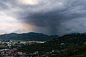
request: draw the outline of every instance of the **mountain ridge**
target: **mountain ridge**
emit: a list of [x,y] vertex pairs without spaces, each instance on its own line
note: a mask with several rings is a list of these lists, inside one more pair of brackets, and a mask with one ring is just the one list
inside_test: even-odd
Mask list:
[[53,35],[49,36],[41,33],[29,32],[31,33],[23,33],[21,34],[13,33],[0,35],[0,39],[7,39],[20,40],[31,40],[44,41],[50,40],[56,38],[60,37],[57,35]]

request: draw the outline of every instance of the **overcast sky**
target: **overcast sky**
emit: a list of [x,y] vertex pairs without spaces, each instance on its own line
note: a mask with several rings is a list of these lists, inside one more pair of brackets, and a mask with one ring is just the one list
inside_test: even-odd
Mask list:
[[43,33],[49,35],[62,35],[72,33],[85,33],[86,31],[86,0],[0,0],[0,34],[9,33],[25,33],[32,32]]

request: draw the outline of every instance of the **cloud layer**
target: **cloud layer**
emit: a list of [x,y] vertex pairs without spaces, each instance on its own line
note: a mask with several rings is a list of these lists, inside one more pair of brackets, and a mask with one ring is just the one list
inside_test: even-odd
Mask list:
[[[44,1],[45,0],[0,0],[1,1],[0,4],[0,21],[1,25],[0,29],[1,32],[9,33],[14,32],[23,32],[21,31],[27,32],[31,31],[38,32],[50,35],[54,34],[52,35],[56,35],[55,34],[61,35],[71,33],[73,33],[77,32],[82,33],[86,32],[86,15],[85,17],[86,13],[86,1],[84,0],[70,0],[72,1],[66,0],[51,0],[53,1],[48,0]],[[9,24],[8,23],[11,25],[5,25],[6,28],[3,28],[2,30],[3,25],[1,24],[4,24],[5,23]],[[6,26],[8,26],[10,30],[10,32],[9,32],[5,29],[9,29]],[[17,27],[16,29],[14,28],[13,30],[13,27]],[[18,25],[15,25],[16,24]]]

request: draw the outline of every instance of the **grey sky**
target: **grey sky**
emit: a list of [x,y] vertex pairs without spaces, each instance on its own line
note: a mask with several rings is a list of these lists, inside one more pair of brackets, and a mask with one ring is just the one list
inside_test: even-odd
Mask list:
[[[32,32],[30,31],[42,33],[50,35],[62,35],[70,33],[82,33],[86,32],[86,1],[84,0],[45,0],[47,1],[41,0],[0,0],[0,20],[1,18],[0,22],[2,22],[1,25],[4,23],[8,23],[9,24],[14,23],[11,25],[2,25],[6,27],[4,28],[0,28],[1,34],[2,32],[6,33],[19,32],[19,33],[22,32]],[[7,31],[7,30],[6,26],[11,27],[11,30]],[[4,16],[7,17],[9,18],[4,18],[4,20],[2,20]],[[22,27],[26,27],[24,28],[20,28],[20,24],[21,26]],[[7,20],[10,19],[12,20]],[[32,28],[27,28],[30,27]],[[18,25],[15,25],[16,24]]]

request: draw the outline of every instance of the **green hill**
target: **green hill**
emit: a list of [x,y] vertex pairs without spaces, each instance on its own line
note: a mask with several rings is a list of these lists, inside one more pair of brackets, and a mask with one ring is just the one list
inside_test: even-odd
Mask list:
[[60,37],[56,35],[55,37],[54,35],[50,36],[38,33],[25,33],[21,34],[11,33],[12,34],[8,34],[0,35],[0,39],[8,40],[12,39],[13,40],[34,40],[41,41],[45,41],[53,39],[57,37]]
[[49,55],[49,57],[86,57],[86,45],[83,45],[83,46],[75,48],[70,48],[67,50],[63,50],[65,51],[58,53],[59,52],[55,52],[51,53],[56,55]]
[[[45,52],[53,50],[62,50],[70,48],[74,48],[78,47],[83,46],[86,41],[86,35],[84,34],[67,34],[69,35],[65,35],[61,37],[53,39],[54,40],[50,40],[43,44],[39,44],[27,45],[26,46],[25,45],[20,48],[19,50],[22,51],[20,50],[25,51],[33,52],[36,51],[40,51]],[[24,48],[25,46],[26,48]]]

